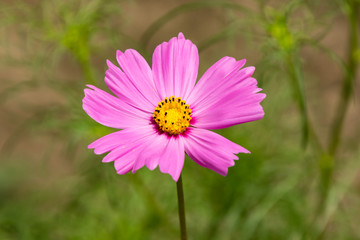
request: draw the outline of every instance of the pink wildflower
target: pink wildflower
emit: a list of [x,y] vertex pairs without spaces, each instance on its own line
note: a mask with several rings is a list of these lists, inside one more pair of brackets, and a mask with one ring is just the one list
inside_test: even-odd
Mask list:
[[83,108],[89,116],[102,125],[123,130],[112,133],[97,140],[88,146],[97,154],[109,153],[103,158],[103,162],[114,162],[115,168],[118,174],[133,173],[145,165],[151,170],[159,166],[161,172],[170,174],[176,182],[179,178],[184,162],[185,153],[198,164],[225,176],[238,157],[234,154],[251,152],[208,129],[219,129],[264,118],[264,111],[259,103],[266,97],[257,86],[257,80],[251,77],[256,68],[252,67],[242,68],[247,60],[238,61],[230,57],[224,57],[209,68],[196,84],[199,58],[197,47],[189,40],[185,39],[183,34],[179,32],[178,36],[157,46],[153,54],[152,69],[138,52],[132,49],[127,50],[123,53],[118,50],[116,56],[121,69],[107,60],[108,69],[105,75],[105,82],[116,97],[94,86],[88,85],[83,102]]

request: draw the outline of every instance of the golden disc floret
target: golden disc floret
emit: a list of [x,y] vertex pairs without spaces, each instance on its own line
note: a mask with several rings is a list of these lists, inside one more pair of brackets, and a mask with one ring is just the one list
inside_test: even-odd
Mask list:
[[180,98],[181,97],[176,98],[172,96],[168,98],[167,97],[162,101],[160,101],[154,111],[153,118],[154,122],[158,125],[159,129],[172,135],[176,135],[181,133],[185,131],[188,126],[189,128],[189,123],[191,119],[191,113],[192,111],[185,101]]

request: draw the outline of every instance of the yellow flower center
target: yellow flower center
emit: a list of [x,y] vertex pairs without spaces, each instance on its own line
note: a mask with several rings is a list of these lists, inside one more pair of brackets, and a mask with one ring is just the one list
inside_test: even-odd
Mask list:
[[154,111],[153,118],[155,122],[161,130],[168,133],[172,135],[176,135],[181,133],[185,131],[188,126],[191,119],[191,113],[192,111],[186,103],[180,97],[176,98],[173,96],[163,100],[165,101],[160,101]]

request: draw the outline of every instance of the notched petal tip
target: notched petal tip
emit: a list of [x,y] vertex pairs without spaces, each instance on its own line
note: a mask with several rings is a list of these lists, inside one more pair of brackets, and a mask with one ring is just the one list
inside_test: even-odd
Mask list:
[[94,154],[99,155],[106,153],[100,148],[99,147],[99,141],[97,140],[88,145],[88,149],[93,149]]
[[239,62],[238,63],[243,66],[246,64],[247,60],[245,59],[241,59],[237,61]]
[[116,50],[116,58],[119,63],[119,59],[122,55],[126,54],[120,50]]
[[[219,173],[221,176],[226,177],[228,173],[228,169],[225,169],[227,170],[223,170],[225,171],[221,173],[219,171]],[[231,165],[230,167],[232,167]]]
[[[164,173],[165,174],[169,174],[175,182],[177,182],[180,176],[183,166],[180,166],[182,167],[178,170],[180,171],[169,171],[169,169],[165,169],[162,167],[163,166],[159,164],[159,168],[160,172]],[[172,164],[174,164],[173,162]]]
[[[237,158],[239,157],[234,154],[244,153],[248,154],[252,153],[251,152],[245,148],[235,143],[231,142],[232,143],[233,143],[234,148],[235,148],[233,152],[234,156]],[[238,160],[239,159],[234,159],[234,160]],[[230,140],[229,141],[230,143]]]
[[116,53],[116,57],[118,58],[123,56],[123,55],[127,56],[125,55],[138,55],[142,56],[134,49],[126,49],[123,53],[121,50],[117,50]]
[[95,148],[94,143],[93,141],[92,143],[91,143],[87,146],[89,150],[90,149],[94,149]]
[[173,180],[176,182],[178,182],[180,175],[178,176],[172,176]]
[[245,74],[246,75],[250,76],[248,77],[252,76],[255,71],[255,67],[254,66],[250,66],[243,69],[246,71]]
[[[243,153],[247,154],[251,154],[252,153],[248,150],[244,148],[243,149],[243,150],[235,154]],[[238,160],[237,158],[236,160]]]
[[181,171],[179,172],[170,172],[163,169],[159,166],[159,168],[160,172],[166,174],[170,175],[172,179],[176,182],[177,182],[180,177],[181,173]]
[[124,53],[121,54],[127,55],[131,55],[135,57],[140,57],[138,56],[143,57],[134,49],[133,49],[129,48],[131,49],[126,49]]
[[115,65],[108,59],[106,59],[106,63],[109,69],[112,65],[113,66]]
[[[267,95],[264,93],[257,93],[257,94],[259,97],[260,98],[260,102],[264,100],[265,99]],[[262,89],[261,89],[258,91],[262,91]]]
[[181,32],[179,32],[178,37],[178,39],[185,39],[185,37],[183,33]]
[[[95,90],[96,87],[90,84],[86,84],[86,87],[90,88],[91,90]],[[86,90],[86,89],[85,88],[85,90]]]
[[258,116],[258,120],[263,119],[265,115],[265,111],[264,111],[262,106],[259,104],[259,105],[261,109]]

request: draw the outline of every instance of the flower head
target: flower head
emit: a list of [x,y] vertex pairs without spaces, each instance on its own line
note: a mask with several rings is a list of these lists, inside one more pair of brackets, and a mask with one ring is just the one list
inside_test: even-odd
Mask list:
[[263,118],[264,113],[260,103],[266,96],[262,93],[257,93],[262,90],[257,87],[257,80],[251,77],[255,69],[254,67],[243,68],[245,60],[238,61],[230,57],[224,57],[211,66],[196,83],[199,59],[197,47],[181,33],[176,37],[172,38],[169,42],[165,42],[156,47],[153,56],[151,68],[143,57],[135,50],[129,49],[124,52],[118,51],[116,55],[120,68],[107,61],[108,69],[105,75],[105,82],[116,97],[90,84],[85,91],[85,96],[83,100],[83,108],[89,116],[99,123],[112,128],[123,129],[105,136],[88,145],[97,154],[109,153],[103,158],[103,162],[114,162],[115,168],[118,174],[133,173],[144,166],[152,170],[159,166],[161,172],[170,174],[176,182],[179,178],[184,162],[185,153],[198,164],[226,176],[229,167],[234,166],[234,160],[238,159],[237,153],[250,153],[248,150],[209,130],[223,128]]

